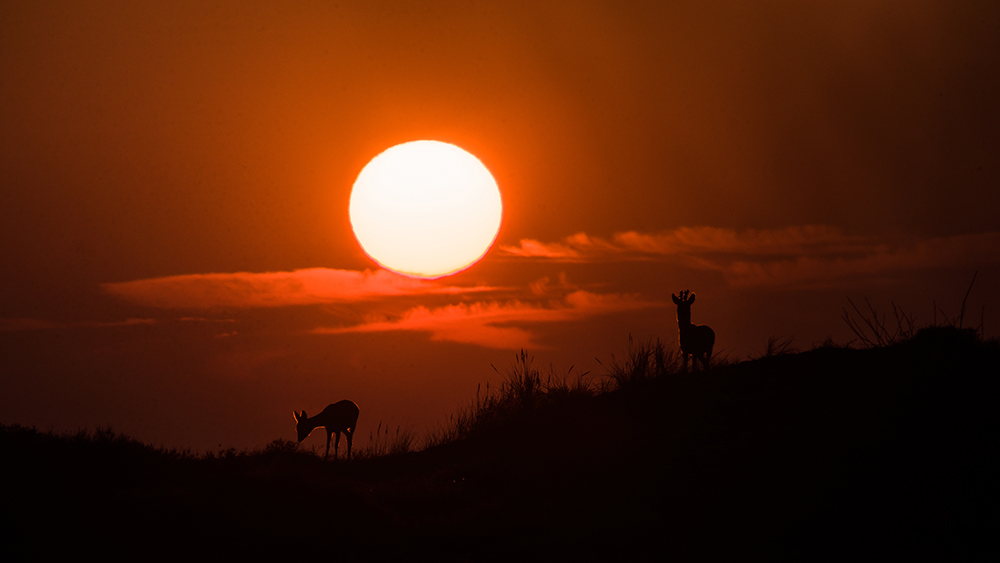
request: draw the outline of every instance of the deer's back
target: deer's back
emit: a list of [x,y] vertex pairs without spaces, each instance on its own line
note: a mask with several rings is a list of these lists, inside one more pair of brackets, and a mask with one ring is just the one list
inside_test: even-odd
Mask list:
[[343,400],[336,403],[328,405],[320,414],[317,418],[322,418],[326,423],[339,429],[353,428],[356,424],[360,411],[359,407],[353,401],[347,400]]

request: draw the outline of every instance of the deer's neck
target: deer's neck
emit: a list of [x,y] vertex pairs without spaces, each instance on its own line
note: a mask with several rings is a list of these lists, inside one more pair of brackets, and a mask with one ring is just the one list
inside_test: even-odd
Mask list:
[[306,417],[306,424],[310,432],[319,426],[323,426],[323,423],[317,420],[321,415],[317,415],[313,417]]
[[677,318],[678,324],[680,329],[684,329],[688,328],[692,326],[690,312],[684,312],[678,311]]

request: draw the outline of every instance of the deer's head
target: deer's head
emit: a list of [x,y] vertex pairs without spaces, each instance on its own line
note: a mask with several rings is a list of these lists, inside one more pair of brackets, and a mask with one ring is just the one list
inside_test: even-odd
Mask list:
[[312,428],[307,427],[306,419],[308,418],[304,409],[301,414],[293,411],[293,415],[296,421],[296,426],[298,437],[298,441],[301,442],[311,433]]
[[679,322],[690,323],[691,312],[690,310],[691,306],[695,300],[695,294],[686,289],[679,292],[680,296],[672,294],[673,301],[677,306],[677,316]]

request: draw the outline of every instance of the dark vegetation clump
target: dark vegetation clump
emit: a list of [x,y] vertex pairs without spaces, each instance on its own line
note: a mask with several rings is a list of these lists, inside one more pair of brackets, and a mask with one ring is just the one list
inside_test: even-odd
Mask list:
[[[963,330],[981,339],[985,338],[983,319],[985,307],[980,311],[980,325],[974,329],[964,327],[968,299],[978,274],[978,270],[973,276],[963,300],[958,315],[951,317],[933,302],[933,322],[928,326],[920,329],[916,316],[903,310],[893,302],[891,304],[892,318],[886,312],[880,312],[866,297],[864,310],[848,298],[854,315],[844,307],[842,318],[856,336],[855,342],[866,348],[883,347],[912,340],[919,331],[942,328]],[[941,317],[940,323],[938,319],[939,313]]]
[[369,441],[367,445],[361,447],[354,455],[356,459],[366,459],[404,454],[414,450],[417,440],[412,430],[398,426],[394,431],[380,421],[375,430],[369,433]]
[[551,370],[543,377],[540,371],[532,365],[534,360],[522,349],[510,367],[503,372],[503,378],[498,386],[493,387],[487,382],[485,389],[480,385],[471,404],[449,418],[446,426],[429,437],[428,444],[432,446],[445,444],[469,438],[478,433],[494,430],[505,432],[504,427],[509,424],[515,424],[555,404],[560,404],[584,397],[592,397],[596,391],[585,379],[587,372],[576,375],[575,380],[571,382],[573,367],[561,376]]
[[997,376],[1000,371],[1000,344],[972,330],[949,325],[924,327],[879,343],[870,336],[860,349],[829,344],[795,353],[788,340],[773,338],[762,356],[744,362],[716,361],[706,372],[682,372],[676,351],[657,341],[630,342],[625,356],[609,361],[603,378],[538,370],[523,350],[495,387],[487,386],[418,452],[411,432],[378,428],[353,461],[328,461],[290,441],[278,440],[252,451],[224,450],[204,455],[150,447],[110,430],[59,436],[15,425],[0,427],[0,560],[49,559],[68,554],[137,559],[270,559],[309,556],[351,561],[394,560],[423,556],[439,561],[678,559],[845,560],[863,552],[893,559],[992,560],[999,555],[995,542],[998,460]]
[[644,343],[635,343],[630,334],[629,339],[627,353],[624,358],[619,359],[612,355],[612,359],[607,369],[607,376],[614,383],[613,388],[620,389],[652,379],[667,377],[679,374],[681,370],[681,361],[679,352],[675,349],[668,349],[659,339],[648,341]]

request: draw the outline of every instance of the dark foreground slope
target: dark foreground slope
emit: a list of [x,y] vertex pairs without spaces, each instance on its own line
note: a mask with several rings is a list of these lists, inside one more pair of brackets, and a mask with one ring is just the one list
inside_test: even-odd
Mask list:
[[416,553],[440,560],[594,560],[626,555],[641,559],[842,559],[858,553],[893,557],[996,558],[998,450],[996,378],[1000,370],[1000,347],[952,329],[924,329],[914,340],[891,347],[867,350],[829,348],[745,362],[704,373],[649,379],[597,396],[567,393],[485,424],[464,440],[416,453],[328,464],[281,441],[255,453],[197,458],[149,448],[121,436],[57,437],[13,426],[0,431],[0,560],[51,559],[54,555],[94,553],[148,559],[320,556],[333,560],[397,560]]

